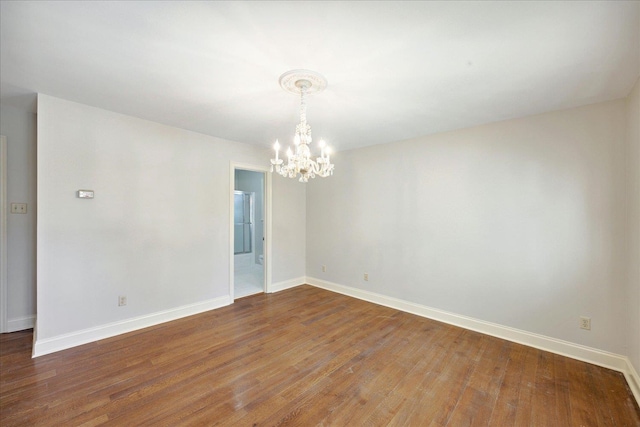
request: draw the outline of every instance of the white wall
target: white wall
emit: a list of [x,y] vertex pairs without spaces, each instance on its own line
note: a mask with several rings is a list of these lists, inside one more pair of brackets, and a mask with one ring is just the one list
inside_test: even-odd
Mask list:
[[627,161],[627,196],[628,252],[627,256],[628,280],[628,296],[627,300],[628,312],[627,326],[628,330],[627,340],[629,344],[629,358],[636,371],[640,374],[640,78],[627,99],[627,151],[626,155]]
[[[38,297],[37,340],[43,342],[70,334],[217,298],[229,296],[229,176],[230,161],[259,165],[268,164],[268,150],[174,128],[40,94],[38,104]],[[288,280],[304,271],[304,258],[299,258],[296,236],[281,232],[289,218],[278,213],[299,206],[304,213],[304,192],[289,190],[288,184],[273,181],[273,280]],[[94,200],[77,199],[75,192],[79,189],[95,190]],[[305,235],[303,220],[289,224],[295,233]],[[124,307],[117,307],[118,295],[126,295],[129,303]]]
[[7,136],[8,155],[7,188],[7,202],[28,203],[27,214],[7,214],[7,254],[8,258],[7,279],[7,332],[25,329],[33,327],[36,305],[36,211],[36,115],[30,111],[3,104],[0,107],[0,134]]
[[[307,188],[307,275],[328,281],[479,319],[625,355],[625,258],[625,100],[620,100],[387,144],[336,153],[336,171],[332,179],[310,181]],[[592,331],[579,330],[579,315],[592,317]],[[364,272],[369,273],[369,282],[362,281]]]
[[[272,215],[274,219],[272,234],[281,237],[273,240],[273,253],[286,254],[286,257],[280,257],[274,258],[272,267],[273,273],[272,283],[280,283],[292,279],[304,279],[306,272],[305,267],[306,253],[305,249],[307,240],[306,231],[307,218],[304,200],[306,199],[306,185],[301,183],[296,179],[285,178],[274,173],[272,180],[273,194],[273,200]],[[273,157],[273,151],[269,150],[269,156]],[[302,283],[297,280],[298,284]]]

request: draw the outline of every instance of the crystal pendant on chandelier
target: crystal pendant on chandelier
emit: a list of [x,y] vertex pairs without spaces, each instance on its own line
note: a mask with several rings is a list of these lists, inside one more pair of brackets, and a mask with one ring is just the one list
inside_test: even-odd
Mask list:
[[311,129],[306,120],[306,96],[324,90],[327,84],[326,80],[320,74],[307,70],[292,70],[280,76],[280,84],[283,89],[296,94],[300,94],[301,99],[300,114],[300,122],[296,127],[294,140],[295,152],[288,148],[286,165],[279,157],[280,144],[277,139],[274,145],[275,153],[275,158],[271,160],[271,172],[275,171],[285,177],[294,178],[300,175],[299,182],[308,182],[309,178],[315,178],[315,176],[326,177],[333,174],[334,166],[330,161],[330,149],[323,140],[319,140],[320,152],[320,157],[312,158],[309,146],[312,142]]

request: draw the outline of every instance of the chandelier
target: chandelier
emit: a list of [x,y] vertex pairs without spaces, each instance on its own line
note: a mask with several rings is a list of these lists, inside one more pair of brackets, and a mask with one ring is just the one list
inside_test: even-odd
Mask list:
[[289,147],[286,152],[287,158],[287,164],[279,156],[280,145],[277,139],[274,145],[275,153],[275,158],[270,160],[271,164],[271,172],[275,171],[284,177],[295,178],[299,175],[299,182],[308,182],[309,178],[315,178],[315,176],[326,177],[333,174],[334,166],[330,161],[330,149],[323,140],[319,140],[320,157],[312,158],[309,146],[312,142],[311,133],[311,128],[306,119],[306,96],[323,91],[327,85],[326,79],[318,73],[307,70],[294,70],[283,74],[279,79],[280,85],[286,91],[300,95],[300,122],[296,127],[294,139],[295,152]]

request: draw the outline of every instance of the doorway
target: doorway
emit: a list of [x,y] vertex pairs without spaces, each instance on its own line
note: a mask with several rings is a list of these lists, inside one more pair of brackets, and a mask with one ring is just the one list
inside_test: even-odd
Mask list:
[[232,218],[233,222],[232,233],[232,278],[232,295],[234,299],[265,292],[266,288],[266,232],[266,172],[247,169],[240,167],[233,167],[233,189]]

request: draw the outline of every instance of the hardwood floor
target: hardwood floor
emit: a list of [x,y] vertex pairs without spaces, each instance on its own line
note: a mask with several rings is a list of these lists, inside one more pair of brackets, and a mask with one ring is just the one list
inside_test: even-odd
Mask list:
[[417,426],[640,426],[640,411],[621,373],[308,286],[302,286],[275,294],[261,294],[244,298],[227,307],[31,360],[32,333],[28,331],[1,335],[0,422],[1,426],[190,425],[232,425]]

